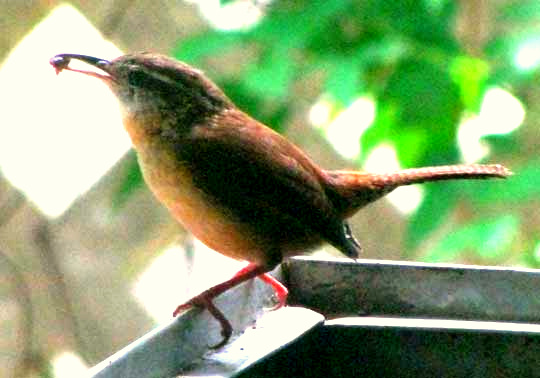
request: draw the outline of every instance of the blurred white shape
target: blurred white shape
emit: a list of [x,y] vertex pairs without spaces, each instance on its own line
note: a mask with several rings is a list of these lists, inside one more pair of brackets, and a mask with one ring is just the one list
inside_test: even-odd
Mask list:
[[540,242],[538,242],[535,247],[533,254],[534,257],[536,261],[540,261]]
[[480,117],[484,123],[484,135],[495,134],[505,134],[515,130],[522,124],[525,117],[525,109],[520,101],[509,92],[501,88],[494,87],[488,90],[484,96],[480,110]]
[[367,171],[372,172],[382,173],[394,171],[401,169],[395,150],[390,144],[383,143],[374,148],[367,158],[364,167]]
[[520,45],[514,57],[514,63],[517,68],[523,71],[527,71],[536,68],[540,63],[540,38],[533,38],[525,41]]
[[494,87],[486,91],[482,103],[479,115],[485,124],[484,127],[484,135],[495,134],[503,134],[511,132],[521,125],[525,117],[525,110],[523,104],[509,92],[501,88]]
[[134,295],[152,317],[159,323],[164,323],[171,320],[172,314],[175,308],[195,295],[214,285],[231,278],[245,263],[233,260],[213,251],[193,237],[193,261],[188,260],[182,246],[175,245],[166,250],[155,259],[138,278],[133,289]]
[[53,358],[52,362],[53,370],[53,376],[56,378],[61,378],[82,377],[86,376],[88,368],[81,358],[76,354],[70,351],[68,352],[66,351]]
[[[370,172],[377,172],[381,173],[395,171],[401,169],[395,150],[393,147],[387,144],[381,144],[370,153],[366,160],[365,169]],[[410,214],[418,207],[421,202],[423,195],[421,188],[416,185],[412,186],[406,186],[397,188],[385,197],[397,210],[403,214]]]
[[489,154],[490,150],[487,144],[480,139],[486,135],[503,134],[510,133],[520,126],[523,122],[526,114],[525,109],[521,102],[510,93],[501,88],[495,87],[486,91],[481,106],[479,114],[466,117],[462,122],[458,130],[458,142],[464,161],[470,163],[475,162],[480,160]]
[[375,104],[372,98],[366,96],[358,98],[349,106],[338,114],[332,121],[331,118],[333,107],[331,103],[323,98],[318,101],[311,108],[309,114],[309,120],[314,127],[321,129],[325,132],[326,138],[339,154],[348,159],[353,159],[359,155],[360,151],[360,138],[362,134],[371,124],[375,117]]
[[107,59],[121,55],[121,51],[105,40],[93,26],[73,7],[64,5],[58,7],[29,33],[9,55],[0,70],[0,101],[2,108],[0,115],[0,168],[9,181],[21,190],[48,216],[57,216],[67,209],[74,200],[94,184],[130,147],[129,139],[123,129],[116,100],[105,85],[94,78],[66,71],[57,77],[48,60],[57,53],[78,53],[97,56]]
[[464,161],[468,163],[473,163],[480,160],[489,154],[490,150],[489,146],[480,138],[484,135],[482,131],[483,121],[477,116],[473,115],[464,119],[459,126],[457,135],[459,148]]
[[224,5],[221,4],[220,0],[187,0],[190,2],[197,5],[202,15],[214,28],[222,30],[229,30],[246,29],[254,25],[261,19],[264,14],[263,10],[270,2],[270,0],[237,0]]
[[178,300],[177,306],[183,297],[187,297],[186,293],[187,281],[189,274],[184,251],[180,246],[175,245],[161,253],[145,270],[138,278],[133,289],[133,292],[138,301],[142,304],[148,313],[159,323],[163,323],[171,319],[175,300]]
[[326,126],[330,122],[332,111],[332,104],[328,101],[324,99],[320,99],[310,108],[308,117],[310,122],[314,127],[319,128]]
[[330,142],[340,154],[346,158],[352,159],[358,156],[360,152],[360,138],[362,134],[371,124],[375,117],[375,103],[370,97],[361,97],[356,100],[336,117],[328,126],[326,132],[327,137]]

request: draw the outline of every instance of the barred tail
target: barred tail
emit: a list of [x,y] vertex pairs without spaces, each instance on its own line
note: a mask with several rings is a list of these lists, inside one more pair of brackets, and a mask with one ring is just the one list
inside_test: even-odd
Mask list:
[[374,201],[400,186],[435,181],[459,179],[474,179],[505,178],[511,175],[511,171],[499,164],[484,165],[480,164],[465,164],[461,165],[451,165],[408,169],[387,173],[370,173],[358,171],[327,171],[333,189],[339,193],[336,205],[346,216],[350,216],[360,208]]
[[513,173],[503,166],[498,164],[489,165],[473,164],[464,164],[462,165],[453,165],[407,169],[390,173],[376,174],[372,174],[370,179],[374,185],[381,187],[390,186],[395,187],[405,185],[415,184],[425,182],[446,180],[459,179],[476,179],[499,178],[505,178]]

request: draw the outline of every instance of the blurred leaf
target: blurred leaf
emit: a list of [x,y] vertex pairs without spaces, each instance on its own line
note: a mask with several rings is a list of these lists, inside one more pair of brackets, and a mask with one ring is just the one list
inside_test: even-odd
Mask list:
[[459,254],[466,250],[472,250],[480,257],[486,259],[494,259],[499,258],[505,254],[506,250],[515,238],[517,234],[519,226],[519,221],[514,215],[507,215],[499,218],[487,221],[483,220],[468,224],[452,232],[440,241],[436,247],[431,250],[424,260],[430,262],[439,262],[450,261],[457,258]]
[[522,1],[516,2],[511,2],[504,4],[497,16],[497,20],[500,22],[525,22],[540,19],[540,1],[534,0]]
[[458,56],[452,61],[450,70],[452,79],[459,87],[461,98],[466,108],[476,113],[479,112],[484,92],[486,87],[486,83],[489,73],[489,68],[486,62],[482,60],[465,56]]
[[457,187],[451,182],[442,184],[436,183],[424,185],[425,189],[424,197],[421,204],[415,213],[409,219],[406,240],[406,250],[408,251],[405,257],[410,257],[409,253],[413,251],[419,244],[423,240],[432,232],[441,225],[455,205],[458,195]]
[[456,51],[458,45],[453,35],[452,31],[457,5],[455,1],[445,1],[437,6],[431,6],[425,1],[412,1],[408,0],[396,1],[388,1],[372,0],[362,2],[361,8],[358,14],[364,22],[376,29],[383,30],[388,34],[402,34],[420,43],[432,46],[448,51]]
[[356,49],[355,54],[356,58],[365,66],[372,65],[390,65],[398,63],[400,59],[404,58],[411,53],[412,47],[410,43],[396,35],[376,35],[365,39],[363,43],[359,43]]
[[358,94],[362,92],[362,81],[360,77],[361,73],[358,68],[358,64],[354,60],[348,59],[336,59],[333,63],[333,67],[332,67],[325,83],[325,88],[334,99],[339,102],[342,107],[347,107]]
[[500,134],[486,135],[481,138],[481,140],[486,142],[490,147],[492,155],[497,156],[511,156],[512,154],[519,153],[522,147],[518,138],[518,133],[511,133],[509,134]]
[[310,3],[312,2],[306,2],[304,6],[299,6],[300,2],[278,2],[273,6],[269,8],[271,10],[261,23],[251,31],[250,36],[252,39],[270,46],[274,46],[278,44],[284,48],[305,48],[308,40],[317,32],[323,30],[332,25],[333,17],[338,15],[350,6],[350,0],[333,0]]
[[400,64],[390,78],[383,94],[383,101],[388,101],[398,104],[401,124],[411,127],[422,127],[431,125],[439,130],[443,127],[450,127],[454,128],[462,107],[459,97],[458,89],[451,79],[449,73],[426,61],[418,60],[407,60]]
[[244,39],[245,34],[242,32],[234,32],[210,31],[181,41],[172,52],[172,55],[176,58],[180,60],[192,63],[197,63],[203,58],[229,50],[233,47],[239,45]]
[[480,257],[493,259],[495,258],[499,258],[507,252],[506,249],[512,242],[517,234],[519,225],[519,220],[514,215],[506,215],[490,222],[480,223],[472,227],[472,231],[476,237],[472,239],[475,244],[477,253]]
[[[408,168],[420,166],[425,164],[432,165],[435,163],[426,158],[426,150],[433,148],[429,145],[431,137],[428,132],[430,131],[423,128],[417,128],[411,129],[404,130],[395,137],[396,142],[394,143],[401,166]],[[427,160],[427,163],[422,162]]]
[[486,204],[490,204],[498,202],[513,203],[525,202],[534,199],[540,198],[540,160],[534,160],[521,169],[513,169],[515,175],[503,180],[491,180],[483,185],[475,185],[471,182],[463,184],[463,189],[467,191],[469,196],[474,196],[476,202]]
[[112,200],[112,206],[113,210],[117,210],[121,209],[131,195],[140,188],[144,186],[144,181],[137,159],[136,155],[134,150],[131,150],[128,154],[124,175],[120,180],[119,188],[113,193]]
[[289,113],[288,103],[279,98],[272,102],[265,101],[265,97],[256,95],[246,89],[243,82],[233,81],[226,81],[220,83],[224,91],[240,109],[270,127],[279,132],[284,132],[286,124],[285,120]]
[[538,46],[540,45],[540,26],[534,26],[499,35],[492,38],[487,44],[485,48],[485,55],[492,63],[493,68],[488,83],[494,85],[511,85],[516,86],[525,84],[529,81],[533,80],[538,71],[538,63],[534,64],[530,67],[519,67],[518,62],[518,54],[522,54],[521,49],[528,48],[533,60],[537,59]]
[[519,43],[524,40],[524,36],[516,35],[516,33],[511,34],[504,34],[499,36],[495,36],[485,45],[484,51],[489,59],[493,62],[495,62],[499,67],[503,64],[505,64],[513,59],[514,54]]
[[397,109],[397,104],[379,103],[377,105],[375,119],[373,123],[361,136],[361,151],[360,164],[362,164],[376,146],[382,143],[390,140],[391,133],[396,122],[398,110]]
[[268,54],[264,54],[258,63],[250,66],[245,73],[243,80],[245,88],[256,95],[269,98],[276,97],[287,97],[289,86],[294,76],[295,68],[294,62],[291,58],[289,50],[278,47],[271,50]]
[[456,144],[456,128],[463,109],[463,105],[460,99],[457,86],[453,83],[448,72],[429,62],[416,60],[407,60],[399,64],[390,77],[379,101],[377,114],[375,122],[362,138],[363,160],[373,147],[386,139],[390,139],[395,148],[400,162],[412,166],[431,165],[439,162],[446,163],[456,161],[458,156]]

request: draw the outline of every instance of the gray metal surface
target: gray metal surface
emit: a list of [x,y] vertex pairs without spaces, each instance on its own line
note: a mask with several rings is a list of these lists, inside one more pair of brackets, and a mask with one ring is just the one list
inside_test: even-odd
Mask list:
[[396,377],[403,378],[434,377],[470,378],[503,377],[540,377],[540,334],[538,325],[509,323],[503,322],[448,321],[432,319],[413,319],[378,317],[359,317],[355,318],[341,318],[326,322],[292,345],[240,374],[237,378],[290,377],[300,378],[317,376],[329,378],[358,377]]
[[284,270],[288,286],[290,290],[289,301],[291,305],[308,307],[329,317],[373,315],[484,320],[540,323],[540,271],[531,269],[519,269],[441,264],[429,264],[371,260],[345,260],[333,261],[304,258],[295,258],[285,263]]
[[[216,351],[208,348],[221,340],[219,324],[204,311],[194,310],[143,337],[93,368],[90,376],[103,378],[138,377],[213,376],[217,377],[310,376],[303,366],[309,362],[312,369],[328,369],[328,364],[319,365],[320,355],[324,348],[325,358],[333,360],[341,375],[348,367],[341,362],[349,361],[351,370],[359,366],[386,368],[386,363],[377,364],[382,355],[401,368],[424,374],[434,367],[440,371],[467,372],[471,364],[490,364],[500,359],[513,360],[512,364],[503,364],[509,373],[532,371],[530,359],[540,355],[540,325],[530,323],[540,323],[540,271],[535,270],[363,260],[322,260],[296,258],[284,263],[281,280],[290,290],[289,305],[307,307],[322,314],[305,309],[288,307],[274,312],[265,311],[263,307],[269,307],[273,290],[259,280],[251,281],[220,296],[215,302],[232,322],[236,335],[228,345]],[[471,349],[475,357],[464,360],[462,348]],[[327,321],[322,325],[323,315],[328,318],[347,317],[334,321]],[[423,365],[432,366],[428,370],[416,369]],[[424,363],[426,358],[432,358],[431,365]]]
[[[149,377],[173,377],[199,359],[209,350],[209,346],[218,344],[222,339],[220,325],[208,312],[197,309],[192,309],[176,318],[170,323],[156,329],[121,350],[91,369],[89,376],[99,378],[109,378],[132,377],[142,378]],[[259,280],[251,280],[246,283],[230,290],[217,298],[215,302],[231,322],[234,332],[233,337],[254,323],[257,318],[263,313],[265,306],[271,306],[272,289]]]
[[207,312],[196,309],[186,312],[169,323],[156,329],[122,349],[90,370],[87,376],[98,378],[114,378],[135,377],[139,378],[174,377],[180,374],[184,377],[197,376],[232,376],[299,338],[306,332],[323,323],[323,316],[304,308],[287,307],[276,311],[269,310],[272,305],[272,289],[259,280],[251,280],[245,284],[226,292],[216,299],[216,303],[233,325],[234,335],[230,342],[222,348],[215,350],[208,347],[221,341],[220,326]]
[[305,308],[293,307],[286,307],[276,311],[267,312],[257,321],[256,326],[249,328],[233,342],[216,351],[211,351],[195,363],[193,367],[183,372],[182,377],[195,377],[206,376],[225,377],[240,374],[254,365],[262,362],[269,357],[298,340],[309,331],[323,324],[324,316]]

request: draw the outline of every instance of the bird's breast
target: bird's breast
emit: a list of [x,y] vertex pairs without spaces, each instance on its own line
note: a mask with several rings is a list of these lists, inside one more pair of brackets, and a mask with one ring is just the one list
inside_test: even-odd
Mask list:
[[144,179],[156,197],[165,205],[176,220],[183,224],[185,228],[206,245],[214,250],[234,259],[243,260],[258,263],[265,263],[266,259],[261,247],[251,238],[248,230],[239,223],[234,221],[227,210],[215,205],[200,188],[196,187],[191,173],[188,168],[169,155],[162,149],[158,151],[138,153]]

